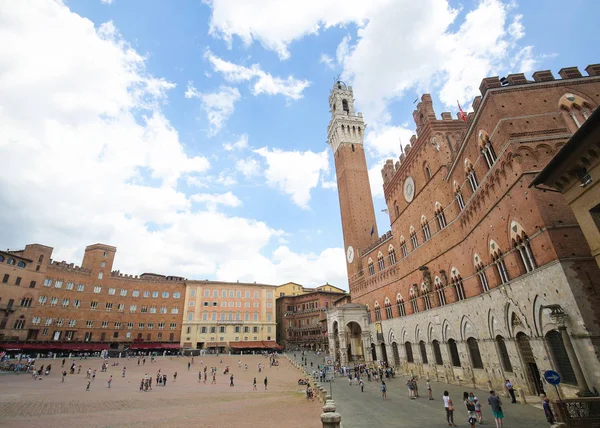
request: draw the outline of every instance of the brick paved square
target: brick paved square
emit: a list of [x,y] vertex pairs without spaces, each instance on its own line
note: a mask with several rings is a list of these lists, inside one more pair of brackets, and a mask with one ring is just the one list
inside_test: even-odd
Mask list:
[[[297,383],[300,373],[286,358],[279,358],[279,367],[268,367],[269,360],[261,356],[226,355],[221,357],[214,356],[196,357],[188,372],[188,357],[160,357],[152,364],[148,358],[145,365],[137,365],[137,359],[110,359],[108,372],[100,373],[101,359],[74,360],[82,366],[81,374],[67,375],[65,382],[61,383],[61,359],[36,361],[36,366],[52,364],[52,373],[34,381],[29,374],[1,374],[0,379],[0,426],[37,428],[66,427],[186,427],[190,426],[211,428],[228,427],[320,427],[321,405],[316,401],[308,402]],[[152,391],[139,392],[140,381],[146,372],[153,377]],[[88,368],[97,369],[97,375],[87,392],[86,372]],[[166,386],[155,385],[158,369],[169,376]],[[198,372],[207,366],[209,375],[206,384],[198,382]],[[234,377],[235,387],[229,387],[229,374],[224,376],[223,371],[228,364]],[[216,385],[211,385],[210,367],[217,366]],[[127,366],[126,378],[121,377],[122,366]],[[106,382],[112,373],[113,380],[110,390]],[[253,391],[252,380],[257,377],[257,391]],[[258,363],[268,366],[258,374]],[[265,392],[263,382],[268,376],[268,388]],[[120,362],[118,367],[109,366],[116,361]],[[178,372],[177,380],[173,381],[174,371]],[[71,363],[68,359],[65,365],[66,370]],[[241,359],[242,367],[237,366]]]

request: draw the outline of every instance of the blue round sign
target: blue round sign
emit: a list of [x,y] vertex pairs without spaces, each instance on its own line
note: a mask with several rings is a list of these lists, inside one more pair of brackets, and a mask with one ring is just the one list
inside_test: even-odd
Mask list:
[[557,385],[560,383],[561,379],[559,374],[555,371],[551,370],[547,370],[544,374],[545,379],[549,384],[553,385]]

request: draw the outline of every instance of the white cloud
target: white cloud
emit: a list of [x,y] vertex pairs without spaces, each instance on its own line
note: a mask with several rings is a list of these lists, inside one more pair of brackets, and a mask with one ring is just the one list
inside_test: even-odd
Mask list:
[[100,0],[102,4],[112,5],[110,4],[112,4],[114,0]]
[[[248,278],[263,282],[282,283],[293,278],[300,283],[345,281],[343,257],[330,255],[342,249],[325,250],[321,255],[299,254],[292,251],[261,255],[267,246],[285,234],[253,219],[228,216],[215,210],[202,210],[194,200],[207,204],[212,199],[204,196],[189,197],[178,189],[180,184],[199,186],[210,184],[232,185],[231,171],[222,171],[208,176],[210,164],[204,156],[187,154],[177,132],[160,110],[171,83],[149,74],[143,57],[120,36],[111,22],[100,27],[70,11],[64,2],[35,0],[14,2],[0,2],[0,154],[0,219],[3,247],[19,248],[27,243],[38,242],[55,247],[53,258],[79,264],[86,244],[101,242],[118,246],[115,269],[134,274],[146,271],[155,271],[194,278],[227,277],[232,280]],[[221,195],[210,195],[216,203],[234,205],[239,202],[227,192]],[[247,263],[254,257],[261,263]]]
[[302,98],[302,92],[310,85],[310,81],[297,79],[289,75],[286,79],[274,77],[270,74],[262,70],[258,64],[247,67],[226,61],[214,55],[211,51],[207,51],[205,56],[209,61],[215,71],[223,74],[226,80],[233,82],[241,82],[254,80],[253,89],[253,94],[258,95],[264,93],[268,95],[282,95],[288,99],[295,100]]
[[321,182],[321,187],[325,189],[337,190],[337,183],[335,180],[329,181],[324,180],[326,179],[322,179]]
[[241,159],[236,162],[236,169],[240,172],[247,177],[251,177],[259,174],[260,168],[260,163],[256,159],[252,158],[247,158],[245,159]]
[[227,143],[223,144],[223,146],[224,150],[228,151],[232,151],[241,150],[248,148],[248,135],[246,134],[242,134],[238,139],[238,140],[232,143]]
[[301,208],[307,209],[310,198],[310,191],[318,185],[321,174],[328,171],[328,154],[327,150],[319,153],[315,153],[311,151],[299,152],[301,151],[285,151],[277,149],[270,150],[264,147],[254,151],[264,158],[267,163],[267,167],[265,174],[267,180],[267,184],[280,190],[291,197],[292,201]]
[[222,194],[211,194],[205,193],[192,195],[189,199],[193,202],[201,203],[205,203],[208,209],[212,211],[216,210],[219,205],[230,207],[237,207],[242,204],[241,200],[230,191]]
[[319,62],[323,64],[325,64],[326,67],[332,70],[335,69],[335,64],[333,58],[326,54],[321,54]]
[[365,143],[366,148],[370,155],[375,158],[387,158],[389,157],[398,158],[401,152],[400,145],[404,146],[409,143],[411,137],[415,132],[400,126],[380,125],[373,129],[372,129],[366,134]]
[[201,93],[194,87],[192,82],[189,82],[184,96],[189,99],[194,98],[200,98],[203,110],[206,112],[210,127],[208,135],[213,136],[220,132],[225,123],[233,113],[235,104],[241,97],[239,90],[233,87],[221,86],[217,92],[207,93]]

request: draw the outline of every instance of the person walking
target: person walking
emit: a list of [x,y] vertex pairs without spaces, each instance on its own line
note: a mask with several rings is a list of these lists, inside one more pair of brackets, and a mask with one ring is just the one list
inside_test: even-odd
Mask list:
[[502,428],[502,420],[504,416],[502,408],[502,402],[500,398],[496,395],[494,390],[491,390],[488,399],[488,404],[491,406],[496,425],[496,428]]
[[64,383],[65,379],[66,375],[67,377],[67,372],[65,371],[63,371],[62,376],[62,381],[60,382]]
[[257,389],[257,384],[256,377],[254,377],[253,382],[253,390],[256,391]]
[[477,397],[474,397],[473,402],[474,402],[476,417],[479,424],[483,424],[483,422],[481,406]]
[[387,399],[387,387],[385,383],[385,381],[381,380],[381,387],[382,399],[385,400]]
[[468,423],[469,423],[471,428],[475,428],[476,419],[475,406],[472,398],[473,394],[469,394],[468,392],[464,392],[463,396],[463,400],[467,411]]
[[454,422],[453,415],[455,408],[453,403],[450,397],[449,398],[449,393],[448,391],[444,391],[443,396],[443,400],[448,426],[457,426]]
[[543,400],[543,408],[546,418],[547,422],[551,424],[551,425],[555,423],[555,418],[552,410],[550,405],[550,401],[548,397],[544,397]]
[[266,378],[265,376],[264,383],[265,390],[267,390],[268,382],[267,376]]
[[233,373],[230,377],[230,387],[233,387],[234,385],[234,377]]
[[359,382],[360,388],[362,393],[364,393],[364,383],[362,377]]
[[510,381],[509,379],[505,379],[506,383],[505,386],[507,390],[510,395],[511,399],[511,403],[517,403],[514,389],[513,385]]
[[177,376],[177,372],[174,372],[173,379],[174,383],[176,380]]
[[91,380],[88,380],[87,387],[86,386],[86,391],[89,391],[90,390]]
[[111,388],[111,384],[112,382],[113,376],[111,375],[108,380],[108,388]]

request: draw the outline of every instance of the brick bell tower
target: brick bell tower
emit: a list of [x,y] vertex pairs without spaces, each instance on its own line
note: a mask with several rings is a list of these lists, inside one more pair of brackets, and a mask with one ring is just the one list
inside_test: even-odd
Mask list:
[[328,128],[328,142],[333,152],[335,164],[345,249],[348,274],[350,282],[355,274],[362,268],[360,264],[360,252],[378,239],[378,235],[373,202],[364,150],[363,141],[365,126],[361,112],[355,115],[353,92],[351,88],[341,81],[337,81],[330,93],[329,100],[331,118]]

